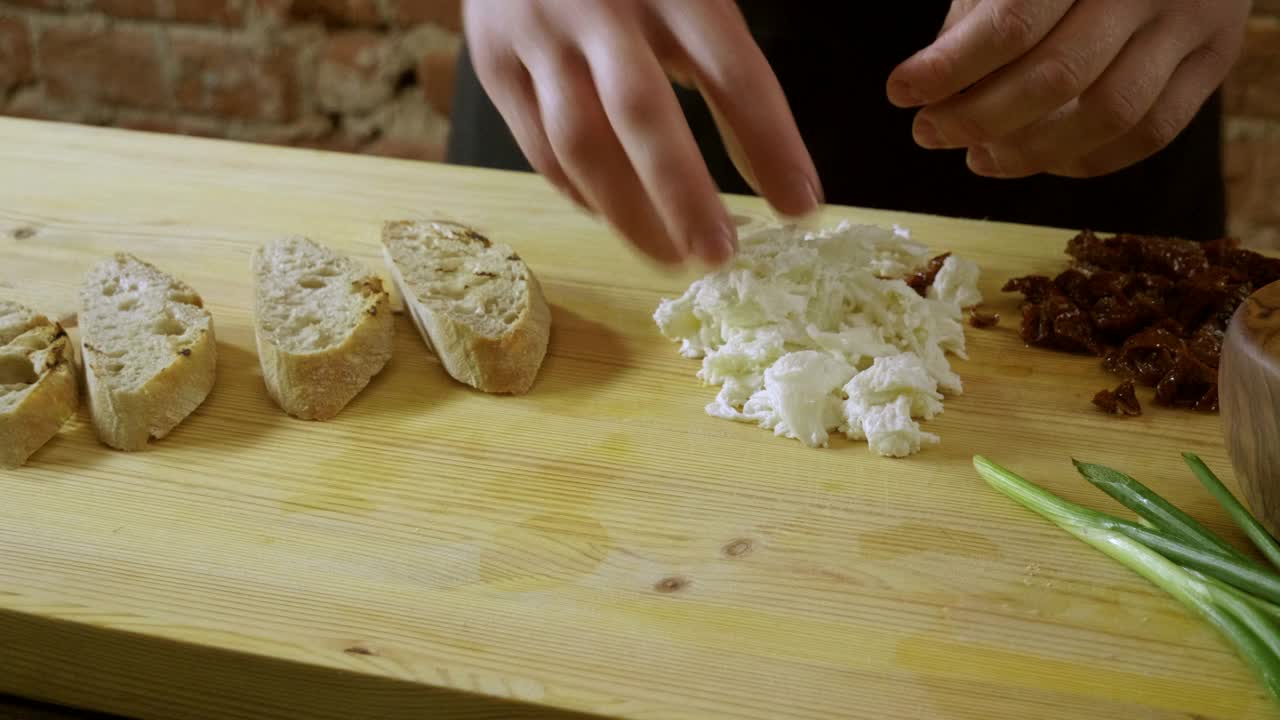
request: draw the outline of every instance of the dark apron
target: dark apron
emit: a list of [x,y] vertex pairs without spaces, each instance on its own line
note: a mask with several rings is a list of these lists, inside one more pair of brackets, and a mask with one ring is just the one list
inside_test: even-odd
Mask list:
[[[1182,236],[1205,241],[1225,234],[1225,195],[1221,156],[1221,102],[1216,92],[1184,133],[1166,149],[1142,163],[1104,177],[1082,180],[1045,176],[1014,180],[983,179],[966,170],[963,151],[925,151],[914,144],[911,133],[913,111],[894,108],[885,97],[885,80],[894,66],[933,40],[950,3],[938,0],[890,3],[848,2],[817,7],[769,0],[742,0],[739,4],[787,94],[800,130],[817,166],[828,203],[1078,229]],[[465,50],[460,56],[448,161],[457,164],[529,171],[530,167],[479,84]],[[695,92],[676,90],[714,179],[725,193],[750,193],[726,154],[708,110]]]

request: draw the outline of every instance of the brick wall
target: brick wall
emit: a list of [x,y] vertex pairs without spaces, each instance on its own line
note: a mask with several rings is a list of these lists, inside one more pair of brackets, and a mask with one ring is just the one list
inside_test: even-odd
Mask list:
[[1227,120],[1225,147],[1231,221],[1230,231],[1253,245],[1280,249],[1280,0],[1255,0],[1246,52],[1228,82],[1225,93]]
[[[0,0],[0,114],[6,114],[431,160],[440,160],[447,137],[454,62],[459,44],[459,0]],[[1226,165],[1233,232],[1254,245],[1280,248],[1280,0],[1256,0],[1247,51],[1227,85]]]
[[460,16],[457,0],[0,0],[0,112],[11,115],[434,160],[441,159],[447,135],[454,62],[459,45]]

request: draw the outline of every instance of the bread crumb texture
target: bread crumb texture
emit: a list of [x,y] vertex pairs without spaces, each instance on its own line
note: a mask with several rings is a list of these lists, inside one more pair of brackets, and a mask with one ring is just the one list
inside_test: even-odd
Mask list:
[[175,356],[189,357],[193,346],[211,329],[211,317],[203,307],[203,300],[191,287],[132,255],[120,253],[90,269],[82,289],[82,309],[80,321],[84,336],[85,364],[92,364],[97,381],[117,391],[130,392],[137,390],[174,361]]
[[384,233],[384,244],[393,262],[398,266],[406,284],[422,303],[473,329],[480,336],[497,339],[515,328],[528,309],[529,279],[527,267],[511,246],[494,242],[471,228],[442,222],[430,223],[394,222],[388,224]]
[[78,407],[78,385],[75,373],[73,354],[68,336],[60,325],[18,303],[0,299],[0,467],[9,468],[21,465],[51,438]]
[[260,329],[268,340],[286,352],[298,354],[323,352],[345,342],[366,312],[376,312],[376,305],[370,302],[385,293],[381,280],[358,262],[336,253],[306,238],[293,236],[274,240],[259,249],[254,258],[254,271],[257,276],[255,309]]

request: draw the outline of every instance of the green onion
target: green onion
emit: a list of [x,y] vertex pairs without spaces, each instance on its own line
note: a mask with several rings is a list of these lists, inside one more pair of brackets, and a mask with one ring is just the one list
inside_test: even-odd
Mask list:
[[1101,518],[1098,522],[1099,527],[1125,536],[1179,564],[1196,570],[1274,603],[1280,603],[1280,578],[1262,567],[1250,561],[1243,563],[1230,557],[1189,545],[1162,532],[1123,520],[1111,518],[1100,513]]
[[[1229,639],[1245,662],[1253,669],[1272,698],[1280,701],[1280,658],[1277,654],[1276,628],[1264,618],[1250,611],[1247,604],[1237,600],[1229,594],[1209,585],[1205,585],[1214,595],[1214,599],[1200,609],[1202,616],[1222,634]],[[1188,579],[1195,580],[1188,575]]]
[[1140,482],[1125,474],[1101,465],[1073,460],[1075,467],[1085,479],[1111,497],[1149,522],[1151,526],[1188,543],[1209,551],[1216,551],[1230,556],[1243,563],[1251,564],[1255,562]]
[[1028,483],[1020,492],[1030,493],[1024,504],[1037,503],[1041,506],[1055,506],[1064,510],[1069,508],[1073,522],[1083,522],[1095,528],[1127,537],[1179,564],[1199,571],[1270,602],[1280,604],[1280,577],[1249,559],[1227,554],[1214,547],[1204,547],[1202,539],[1189,544],[1158,527],[1153,528],[1070,503]]
[[[1251,603],[1258,610],[1271,617],[1275,621],[1280,622],[1280,605],[1275,604],[1237,590],[1240,594],[1242,598]],[[1224,583],[1225,586],[1230,587]]]
[[1119,532],[1164,555],[1169,559],[1275,603],[1280,603],[1280,578],[1238,551],[1190,517],[1135,479],[1105,466],[1073,461],[1078,471],[1089,481],[1125,506],[1135,511],[1145,523],[1137,524],[1099,513],[1094,516],[1109,529]]
[[[1264,615],[1273,623],[1280,623],[1280,606],[1266,601],[1251,595],[1217,579],[1203,574],[1195,570],[1186,569],[1189,574],[1202,581],[1212,585],[1221,591],[1229,594],[1234,598],[1249,605],[1252,609]],[[1275,636],[1280,639],[1280,632]],[[1280,654],[1280,648],[1276,651]]]
[[1222,506],[1237,524],[1241,527],[1252,542],[1275,567],[1280,568],[1280,545],[1240,502],[1232,494],[1198,456],[1191,453],[1183,453],[1183,458],[1200,481]]
[[1191,546],[1168,535],[1073,504],[1060,498],[981,456],[975,456],[973,463],[980,476],[994,488],[1144,577],[1205,619],[1221,633],[1258,675],[1272,697],[1280,700],[1280,645],[1274,625],[1254,604],[1241,599],[1242,593],[1212,579],[1192,574],[1158,552],[1142,544],[1121,528],[1135,528],[1160,543],[1194,551],[1223,562],[1224,556]]

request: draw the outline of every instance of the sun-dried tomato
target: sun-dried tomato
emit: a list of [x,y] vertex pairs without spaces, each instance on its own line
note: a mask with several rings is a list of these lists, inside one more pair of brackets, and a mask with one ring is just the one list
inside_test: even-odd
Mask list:
[[[1021,336],[1027,344],[1071,352],[1087,352],[1102,356],[1105,370],[1155,389],[1157,404],[1211,411],[1217,410],[1217,370],[1224,333],[1235,310],[1257,288],[1280,280],[1280,260],[1240,248],[1237,240],[1225,238],[1201,244],[1182,239],[1121,234],[1106,239],[1086,230],[1070,240],[1066,249],[1073,265],[1055,277],[1035,275],[1008,280],[1003,291],[1023,294]],[[1122,412],[1127,402],[1125,385],[1098,393],[1094,401],[1109,412]]]
[[946,260],[952,253],[945,253],[932,259],[921,269],[906,277],[905,282],[922,297],[927,296],[927,290],[934,283]]
[[1136,396],[1135,387],[1133,380],[1125,380],[1115,390],[1105,389],[1098,392],[1092,402],[1107,413],[1128,416],[1140,416],[1142,412],[1141,406]]

